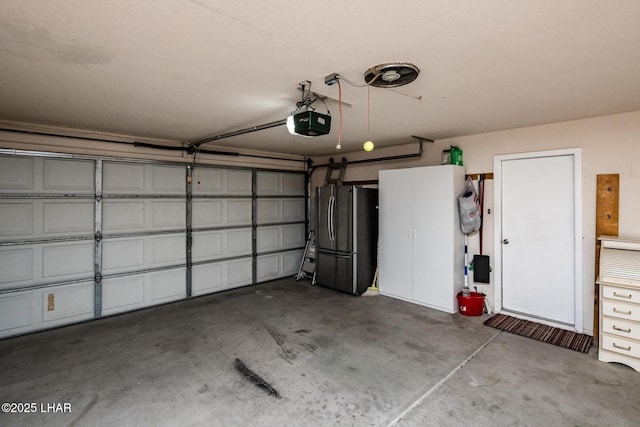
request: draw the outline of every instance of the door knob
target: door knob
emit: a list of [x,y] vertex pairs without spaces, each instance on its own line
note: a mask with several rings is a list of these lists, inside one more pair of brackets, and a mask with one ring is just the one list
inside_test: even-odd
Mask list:
[[503,242],[503,244],[507,245],[508,243],[509,245],[509,240],[508,239],[504,239]]

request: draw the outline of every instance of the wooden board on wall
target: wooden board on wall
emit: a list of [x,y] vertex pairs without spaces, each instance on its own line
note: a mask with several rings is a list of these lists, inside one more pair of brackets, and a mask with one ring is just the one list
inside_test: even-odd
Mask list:
[[[596,242],[595,265],[595,277],[599,278],[599,264],[601,243],[597,238],[602,235],[618,236],[619,204],[619,174],[597,174],[596,199]],[[594,337],[598,338],[599,328],[599,286],[596,282],[594,296]]]

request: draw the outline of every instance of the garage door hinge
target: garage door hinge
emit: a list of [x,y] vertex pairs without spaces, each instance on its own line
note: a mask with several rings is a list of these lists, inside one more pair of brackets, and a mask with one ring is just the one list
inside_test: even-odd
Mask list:
[[96,232],[95,235],[95,240],[97,241],[101,241],[102,237],[102,236],[101,232]]
[[102,275],[99,273],[97,273],[94,278],[95,282],[98,283],[98,284],[102,282]]

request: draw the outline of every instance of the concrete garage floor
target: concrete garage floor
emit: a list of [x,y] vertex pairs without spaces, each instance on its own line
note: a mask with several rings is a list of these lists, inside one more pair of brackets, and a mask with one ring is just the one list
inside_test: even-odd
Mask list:
[[[354,297],[289,278],[64,328],[0,341],[0,402],[37,403],[35,414],[0,413],[1,426],[38,425],[165,426],[510,426],[640,426],[640,374],[625,366],[598,362],[596,347],[584,354],[502,332],[481,324],[488,316],[472,317],[448,314],[382,296]],[[236,357],[266,381],[281,395],[277,398],[248,381],[234,367]],[[71,412],[47,412],[48,404],[71,404]]]

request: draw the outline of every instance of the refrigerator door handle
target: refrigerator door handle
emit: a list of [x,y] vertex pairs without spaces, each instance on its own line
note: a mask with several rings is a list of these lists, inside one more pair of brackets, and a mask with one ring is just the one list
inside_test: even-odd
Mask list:
[[328,236],[330,241],[333,240],[332,237],[332,229],[331,224],[332,226],[331,216],[332,196],[330,196],[328,200],[327,207],[327,228]]
[[331,214],[330,212],[331,224],[330,230],[331,236],[331,240],[334,241],[336,240],[335,227],[335,206],[336,200],[335,196],[331,196]]

